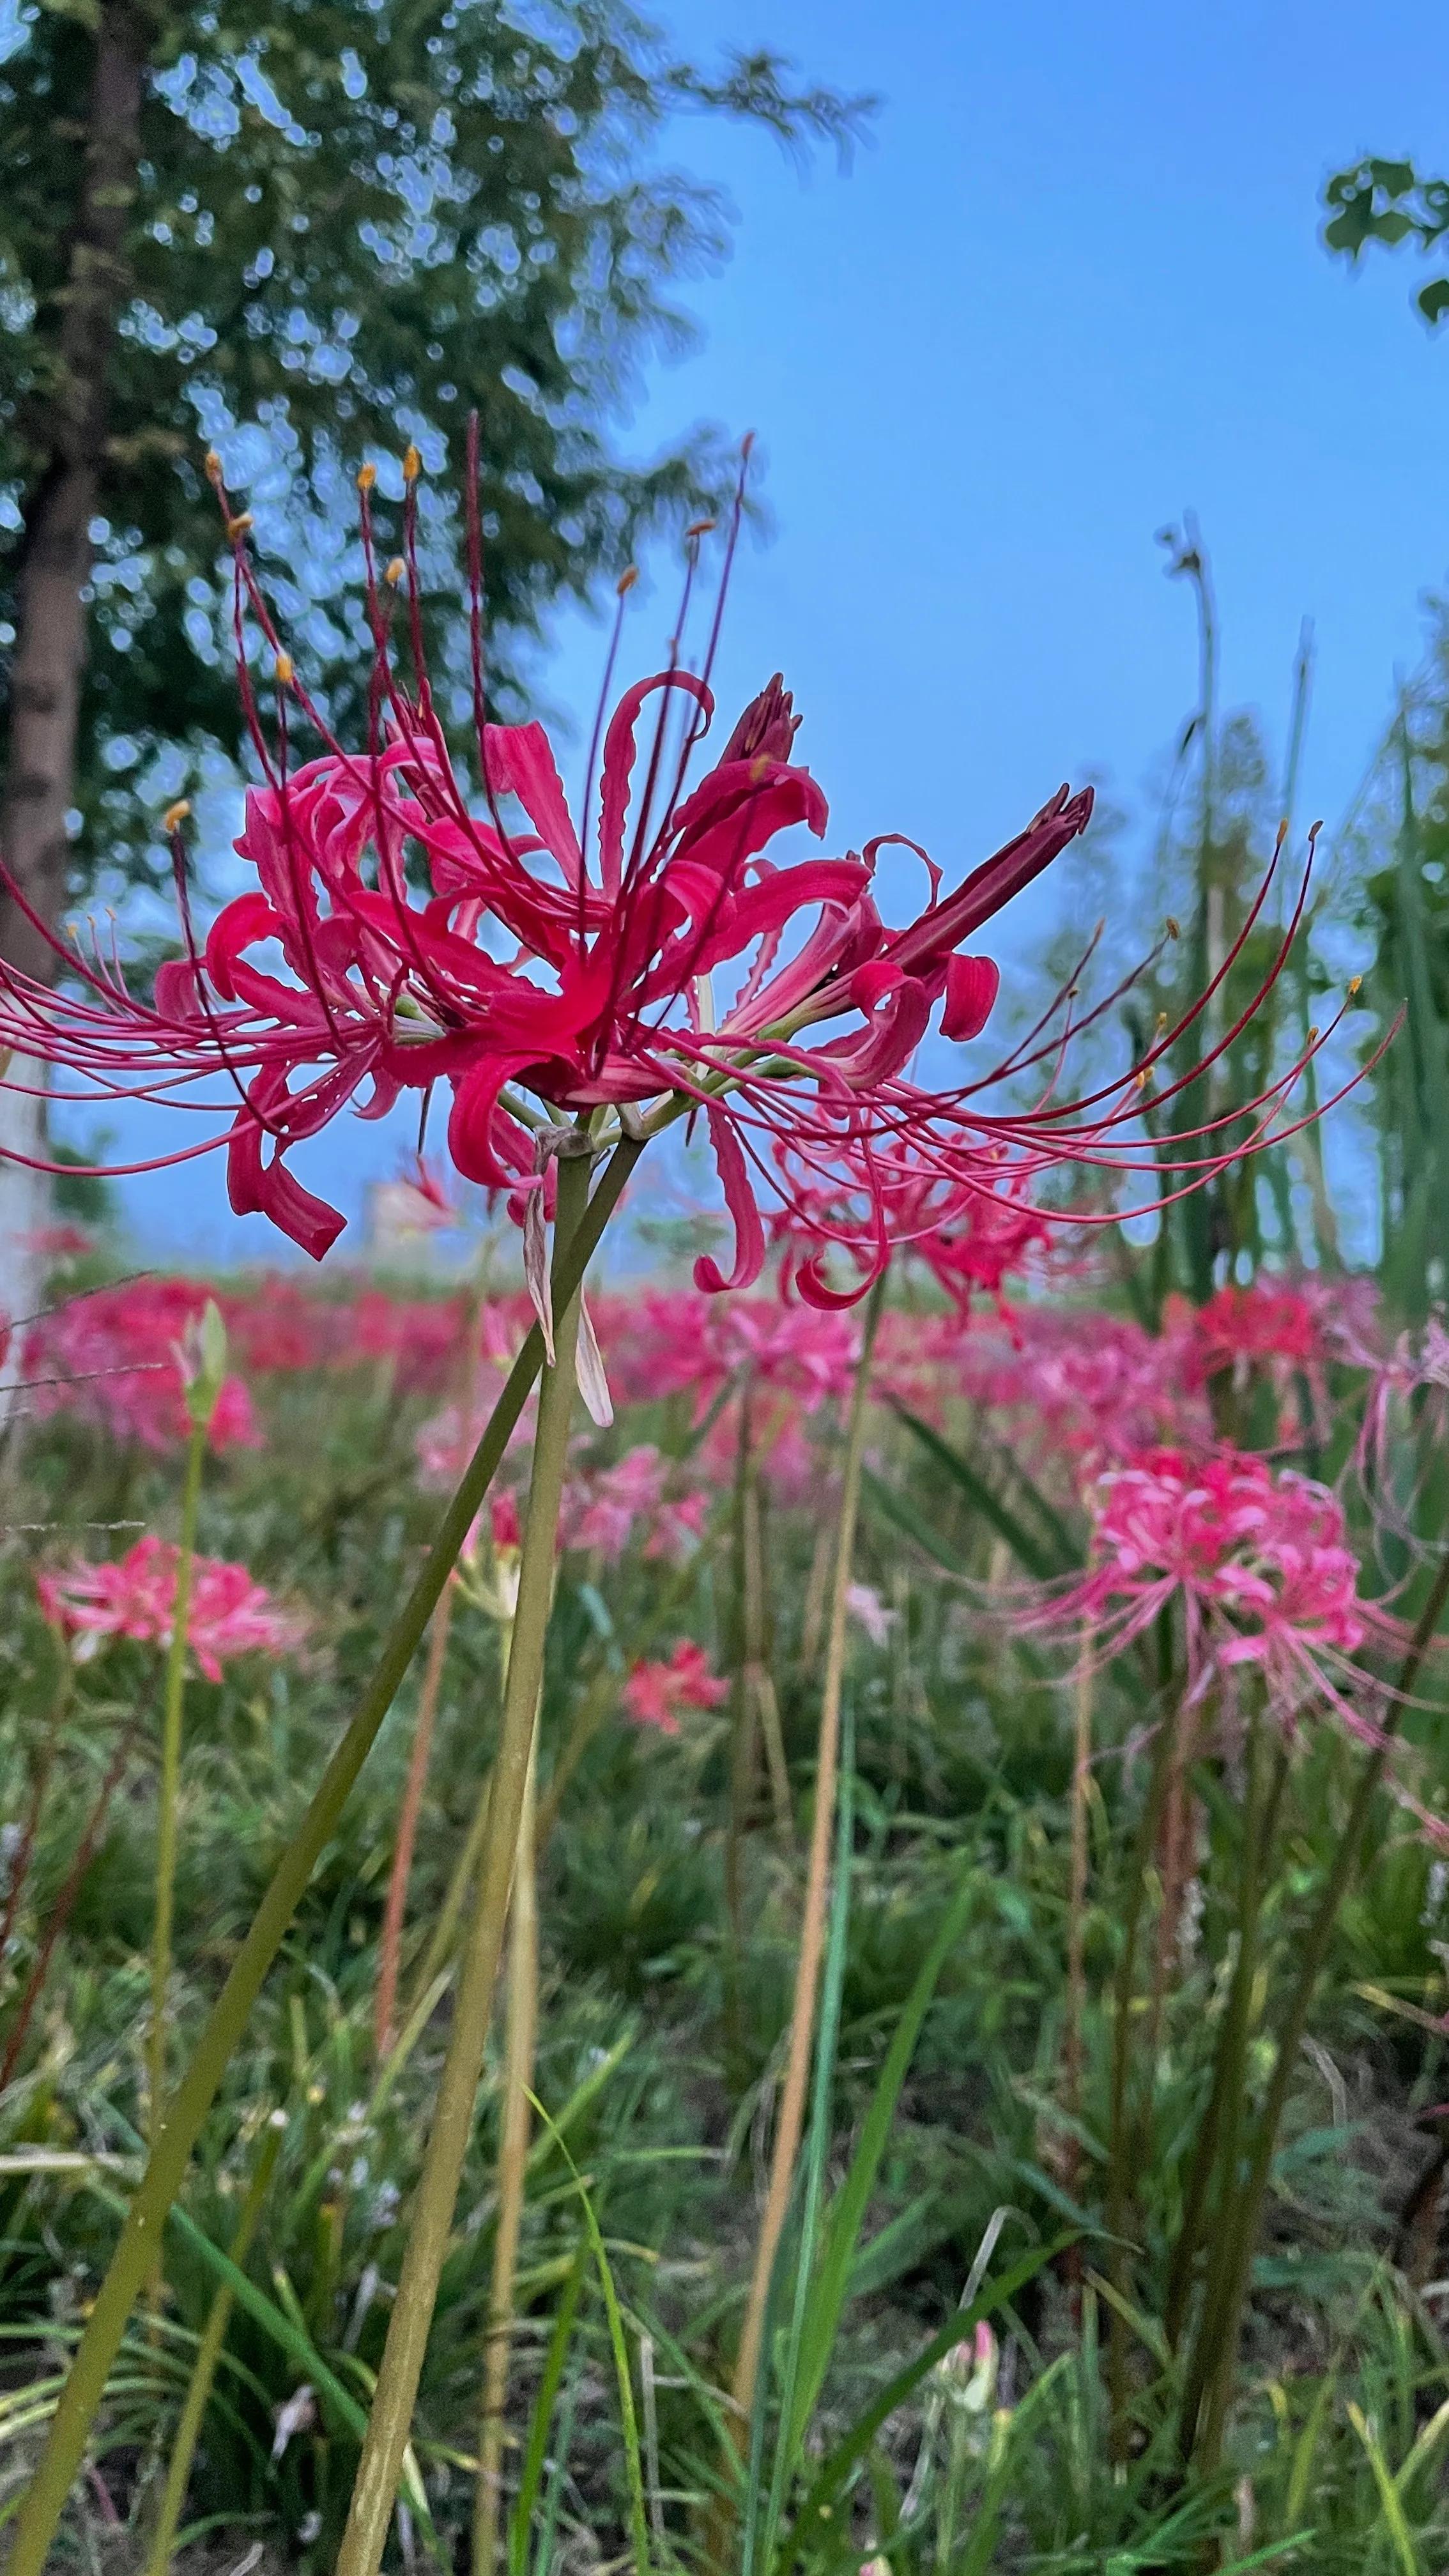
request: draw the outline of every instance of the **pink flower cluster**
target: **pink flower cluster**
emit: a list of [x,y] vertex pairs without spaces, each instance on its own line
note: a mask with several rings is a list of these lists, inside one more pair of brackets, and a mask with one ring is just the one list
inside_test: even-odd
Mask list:
[[694,1641],[683,1641],[668,1660],[636,1662],[622,1692],[625,1712],[632,1724],[671,1736],[679,1733],[682,1713],[689,1710],[707,1710],[719,1705],[729,1696],[729,1682],[712,1675],[704,1651]]
[[632,1447],[613,1466],[589,1468],[566,1485],[560,1520],[560,1546],[585,1551],[595,1551],[611,1562],[622,1556],[641,1523],[647,1532],[643,1552],[646,1558],[680,1560],[691,1552],[702,1534],[709,1513],[709,1494],[699,1489],[671,1494],[672,1466],[653,1443]]
[[[26,1408],[41,1420],[63,1415],[91,1424],[116,1441],[161,1453],[184,1442],[191,1431],[177,1349],[206,1304],[208,1290],[199,1282],[145,1278],[70,1300],[26,1328],[19,1372]],[[209,1433],[211,1447],[260,1446],[261,1438],[245,1383],[233,1374],[224,1381]]]
[[[83,1563],[37,1577],[37,1591],[44,1616],[73,1642],[78,1659],[84,1660],[109,1639],[123,1637],[166,1647],[171,1643],[175,1617],[179,1549],[148,1535],[118,1561]],[[218,1683],[225,1662],[248,1652],[282,1653],[300,1643],[303,1627],[239,1564],[196,1556],[193,1561],[186,1637],[204,1677]]]
[[1346,1541],[1342,1508],[1328,1488],[1253,1454],[1222,1447],[1204,1457],[1159,1449],[1101,1476],[1096,1492],[1090,1567],[1085,1577],[1049,1604],[1023,1613],[1024,1624],[1088,1639],[1093,1654],[1115,1654],[1146,1630],[1165,1606],[1180,1600],[1185,1616],[1191,1696],[1199,1696],[1212,1677],[1247,1664],[1262,1671],[1279,1715],[1291,1720],[1306,1699],[1325,1699],[1356,1731],[1377,1741],[1378,1730],[1346,1700],[1335,1679],[1368,1638],[1397,1640],[1399,1623],[1358,1595],[1359,1563]]

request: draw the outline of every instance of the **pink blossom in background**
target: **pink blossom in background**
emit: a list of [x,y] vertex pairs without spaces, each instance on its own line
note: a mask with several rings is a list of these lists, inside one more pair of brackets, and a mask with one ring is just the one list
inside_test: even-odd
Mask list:
[[516,1495],[510,1488],[491,1493],[488,1506],[492,1543],[496,1550],[520,1551],[522,1546],[522,1528]]
[[1190,1385],[1175,1342],[1150,1335],[1131,1320],[1086,1310],[1026,1307],[1014,1314],[1010,1330],[972,1328],[960,1337],[948,1366],[947,1386],[977,1408],[1007,1416],[1011,1435],[1033,1465],[1063,1467],[1075,1485],[1091,1480],[1104,1468],[1165,1443],[1186,1449],[1211,1446],[1215,1434],[1201,1388]]
[[1402,1627],[1376,1604],[1358,1598],[1359,1561],[1347,1544],[1342,1507],[1328,1488],[1253,1454],[1222,1447],[1203,1457],[1168,1449],[1154,1451],[1098,1479],[1088,1573],[1063,1593],[1018,1614],[1023,1627],[1089,1640],[1093,1656],[1115,1654],[1146,1630],[1165,1606],[1181,1601],[1186,1625],[1190,1699],[1200,1699],[1210,1680],[1247,1665],[1262,1672],[1277,1714],[1289,1721],[1315,1696],[1333,1707],[1355,1732],[1377,1742],[1379,1731],[1342,1693],[1348,1659],[1368,1640],[1398,1644]]
[[[205,1307],[209,1292],[201,1282],[147,1278],[72,1299],[30,1325],[24,1334],[19,1371],[27,1410],[41,1420],[62,1416],[94,1425],[119,1443],[133,1443],[158,1455],[187,1441],[191,1428],[176,1350]],[[213,1449],[261,1446],[261,1435],[245,1384],[235,1375],[226,1378],[208,1436]]]
[[678,1559],[688,1554],[701,1536],[709,1508],[709,1496],[699,1489],[671,1495],[668,1489],[676,1470],[653,1444],[640,1444],[611,1466],[586,1470],[566,1485],[560,1523],[560,1544],[567,1549],[596,1550],[609,1560],[620,1558],[641,1522],[647,1525],[645,1557]]
[[713,1674],[703,1651],[694,1641],[683,1641],[667,1661],[640,1661],[634,1666],[624,1686],[621,1702],[631,1723],[669,1735],[679,1734],[681,1714],[688,1710],[707,1710],[721,1704],[729,1695],[729,1683]]
[[[148,1535],[118,1561],[99,1563],[78,1562],[57,1572],[37,1575],[37,1593],[45,1617],[75,1644],[76,1655],[83,1660],[110,1638],[123,1637],[166,1647],[170,1644],[174,1622],[179,1549]],[[253,1651],[284,1653],[299,1643],[304,1630],[240,1564],[195,1557],[186,1638],[206,1679],[219,1682],[225,1661]]]

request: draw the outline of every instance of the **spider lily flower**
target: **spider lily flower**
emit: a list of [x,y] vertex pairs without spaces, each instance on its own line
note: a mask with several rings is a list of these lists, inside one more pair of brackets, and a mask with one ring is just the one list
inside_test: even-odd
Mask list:
[[1291,1731],[1314,1703],[1330,1706],[1353,1734],[1377,1745],[1383,1732],[1362,1702],[1377,1687],[1351,1660],[1366,1643],[1402,1644],[1402,1623],[1358,1594],[1359,1560],[1347,1544],[1342,1507],[1327,1487],[1289,1470],[1277,1471],[1260,1455],[1223,1446],[1202,1458],[1171,1449],[1153,1451],[1100,1477],[1096,1491],[1088,1572],[1064,1592],[1019,1613],[1022,1627],[1082,1641],[1094,1658],[1108,1658],[1145,1632],[1163,1609],[1180,1602],[1186,1639],[1189,1705],[1200,1705],[1210,1687],[1248,1666],[1260,1673],[1274,1714]]
[[632,1724],[668,1735],[678,1735],[682,1711],[714,1709],[729,1697],[730,1683],[712,1674],[703,1650],[691,1640],[680,1643],[668,1661],[639,1661],[633,1666],[623,1690],[623,1708]]
[[[780,840],[797,827],[823,840],[829,815],[822,788],[796,755],[797,715],[778,675],[743,713],[713,767],[698,770],[715,705],[708,675],[671,663],[629,685],[599,728],[603,757],[575,813],[543,727],[492,723],[486,710],[476,474],[469,481],[476,792],[455,766],[423,661],[415,547],[416,471],[407,473],[403,556],[377,578],[369,469],[360,478],[374,660],[371,739],[355,750],[333,739],[279,634],[214,466],[235,563],[239,636],[250,609],[272,660],[276,721],[266,728],[245,653],[238,675],[260,770],[236,849],[255,877],[198,943],[190,924],[178,811],[175,850],[186,953],[160,968],[150,1001],[131,992],[114,949],[67,953],[68,975],[54,991],[0,965],[0,1045],[76,1076],[87,1099],[165,1101],[208,1118],[214,1131],[166,1161],[225,1146],[232,1207],[263,1214],[317,1259],[334,1244],[344,1219],[296,1178],[287,1156],[347,1107],[378,1119],[406,1092],[450,1091],[449,1155],[463,1177],[525,1199],[537,1221],[562,1122],[588,1122],[593,1147],[689,1118],[704,1124],[736,1235],[730,1270],[701,1255],[695,1282],[708,1291],[749,1286],[764,1265],[761,1188],[806,1222],[813,1197],[845,1189],[862,1283],[880,1272],[896,1190],[934,1173],[949,1193],[981,1187],[1006,1158],[1025,1189],[1063,1162],[1152,1176],[1152,1205],[1192,1187],[1266,1137],[1293,1080],[1286,1074],[1244,1109],[1174,1135],[1170,1157],[1141,1127],[1149,1097],[1162,1109],[1218,1061],[1256,1003],[1185,1072],[1182,1051],[1258,920],[1262,896],[1207,990],[1121,1079],[1082,1099],[1063,1098],[1062,1062],[1073,1035],[1117,997],[1077,1016],[1074,984],[1026,1041],[967,1084],[926,1087],[909,1070],[938,1008],[943,1039],[979,1037],[997,999],[998,968],[967,945],[1085,829],[1092,792],[1061,789],[1024,830],[946,895],[931,860],[926,909],[892,929],[876,907],[876,860],[895,832],[842,856],[795,856]],[[406,688],[390,640],[400,597],[414,666]],[[323,746],[299,766],[292,750],[300,726]],[[694,535],[678,632],[683,634],[700,539]],[[824,1283],[807,1262],[799,1284],[812,1299]]]
[[[148,1535],[118,1561],[79,1564],[37,1577],[37,1592],[44,1616],[70,1640],[76,1661],[90,1660],[108,1640],[121,1636],[168,1648],[174,1623],[179,1549]],[[195,1557],[186,1636],[204,1678],[219,1683],[225,1662],[249,1652],[282,1653],[299,1643],[303,1632],[298,1619],[281,1609],[241,1564]]]

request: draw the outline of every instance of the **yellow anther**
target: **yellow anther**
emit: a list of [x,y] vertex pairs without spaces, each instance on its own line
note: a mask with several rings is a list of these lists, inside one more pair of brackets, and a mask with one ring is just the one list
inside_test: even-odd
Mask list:
[[1139,1092],[1144,1091],[1148,1084],[1149,1076],[1146,1068],[1141,1068],[1133,1075],[1133,1087]]
[[691,523],[685,530],[686,539],[696,539],[714,530],[718,522],[710,516]]
[[253,527],[253,513],[243,512],[229,517],[226,523],[226,535],[235,543]]
[[204,461],[204,471],[213,485],[220,485],[223,475],[222,459],[215,448],[208,448]]
[[617,595],[622,598],[636,585],[639,578],[638,568],[630,566],[620,577],[616,585]]
[[1309,1028],[1307,1035],[1307,1042],[1310,1047],[1316,1046],[1320,1037],[1320,1030],[1316,1024]]
[[274,674],[279,685],[284,686],[290,685],[294,678],[294,667],[292,658],[286,651],[279,651],[275,657]]
[[393,557],[385,568],[384,580],[388,583],[394,585],[402,581],[406,569],[403,557]]
[[188,799],[182,798],[172,803],[165,811],[163,818],[163,829],[168,836],[174,834],[191,814],[191,807]]
[[1363,978],[1359,975],[1355,975],[1349,981],[1347,988],[1349,998],[1355,997],[1361,989]]
[[402,469],[405,483],[411,484],[417,480],[422,470],[422,459],[415,445],[410,442],[403,456]]
[[1179,925],[1175,917],[1168,915],[1166,921],[1166,929],[1168,937],[1175,941],[1180,937],[1180,930]]
[[359,469],[356,479],[359,490],[365,493],[371,491],[376,481],[376,465],[368,461]]
[[1166,1028],[1168,1024],[1168,1013],[1162,1009],[1157,1015],[1155,1027],[1155,1034],[1160,1035]]

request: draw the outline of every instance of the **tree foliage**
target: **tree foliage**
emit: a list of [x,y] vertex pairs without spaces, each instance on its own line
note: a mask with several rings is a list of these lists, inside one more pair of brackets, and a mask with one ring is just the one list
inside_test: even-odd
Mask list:
[[699,431],[643,467],[620,462],[609,439],[649,353],[688,343],[678,284],[726,256],[730,214],[723,196],[655,158],[670,120],[691,109],[747,119],[799,150],[821,139],[845,150],[868,105],[798,83],[775,53],[733,54],[712,75],[681,59],[623,0],[271,0],[263,13],[249,0],[43,0],[18,11],[0,79],[0,646],[11,647],[31,507],[52,469],[59,419],[76,408],[61,331],[75,288],[75,231],[93,61],[101,30],[137,45],[144,63],[138,149],[115,282],[105,379],[91,615],[75,797],[83,821],[77,848],[144,868],[155,803],[180,782],[156,767],[162,746],[239,745],[215,500],[202,468],[208,440],[257,497],[262,568],[323,696],[339,707],[360,671],[350,477],[361,456],[380,455],[382,496],[398,449],[413,438],[436,477],[423,522],[430,587],[445,598],[460,585],[456,480],[469,408],[481,412],[490,617],[504,650],[493,681],[507,695],[517,644],[561,595],[583,596],[655,526],[711,504],[725,472],[719,438]]
[[[1329,251],[1356,261],[1371,242],[1392,250],[1412,240],[1426,253],[1433,253],[1449,231],[1449,180],[1422,175],[1412,162],[1369,157],[1327,181],[1323,199],[1331,214],[1323,236]],[[1435,326],[1449,314],[1449,275],[1439,274],[1420,287],[1415,300],[1424,320]]]

